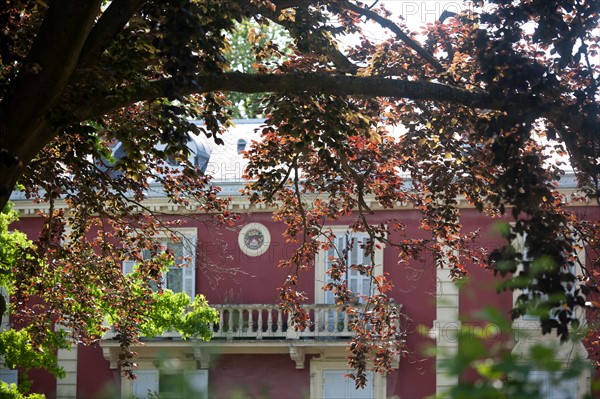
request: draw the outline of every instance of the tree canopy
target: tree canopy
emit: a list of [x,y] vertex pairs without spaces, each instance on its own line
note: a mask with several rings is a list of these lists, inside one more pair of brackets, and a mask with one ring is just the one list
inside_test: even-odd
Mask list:
[[[555,329],[566,338],[576,306],[583,306],[595,283],[596,257],[579,277],[573,273],[574,253],[581,242],[593,251],[599,236],[596,223],[579,220],[554,185],[562,174],[560,159],[566,158],[576,174],[582,196],[597,201],[599,190],[598,39],[599,2],[588,0],[558,0],[539,2],[475,1],[461,13],[413,32],[383,8],[349,0],[153,1],[136,0],[48,1],[6,0],[0,14],[0,206],[5,204],[18,181],[30,197],[51,203],[61,197],[70,205],[68,214],[50,207],[40,239],[15,268],[15,294],[20,300],[37,294],[52,312],[40,317],[48,323],[58,316],[81,341],[97,340],[102,318],[101,301],[116,301],[124,306],[117,325],[126,346],[140,331],[131,322],[143,307],[133,303],[119,264],[124,259],[139,260],[142,278],[157,279],[163,259],[145,261],[141,255],[163,223],[151,213],[135,213],[132,203],[141,208],[149,180],[159,181],[173,201],[216,216],[219,223],[232,223],[235,217],[201,170],[186,161],[188,134],[203,134],[219,143],[232,115],[224,92],[269,93],[261,109],[267,117],[260,141],[248,150],[249,199],[278,206],[274,216],[287,224],[286,238],[299,244],[292,257],[281,262],[291,271],[279,294],[299,325],[307,320],[298,304],[303,298],[296,281],[333,236],[324,223],[354,214],[353,230],[366,231],[371,238],[364,246],[369,254],[386,239],[386,228],[404,229],[402,223],[369,225],[370,195],[384,208],[407,202],[423,212],[422,228],[430,232],[431,239],[386,243],[398,247],[402,259],[412,259],[429,250],[457,277],[463,276],[466,262],[478,262],[510,278],[504,288],[530,288],[550,311],[540,319],[544,331]],[[379,293],[366,300],[373,311],[363,325],[379,326],[376,340],[357,325],[358,334],[352,346],[354,365],[363,372],[368,348],[379,348],[375,367],[386,370],[395,351],[402,351],[386,295],[390,282],[372,276]],[[515,221],[505,232],[506,246],[487,254],[475,253],[467,244],[476,233],[461,230],[458,197],[466,197],[478,211],[490,216],[506,215]],[[256,61],[252,72],[232,71],[228,38],[246,21],[283,27],[293,40],[283,48],[275,41],[252,39]],[[362,30],[367,22],[385,27],[388,37],[376,41]],[[329,287],[343,304],[351,294],[339,279]],[[76,291],[86,308],[70,308],[61,299]],[[515,236],[524,236],[528,254],[510,248]],[[514,310],[515,317],[526,312],[533,301],[523,297]],[[70,276],[69,283],[52,290],[48,285],[62,274]],[[118,160],[112,158],[111,146],[120,141],[126,155]],[[91,280],[106,289],[96,293],[78,282]],[[532,262],[529,274],[516,276],[517,264]],[[181,169],[168,170],[165,159],[181,159]],[[394,136],[387,127],[403,126],[405,133]],[[352,266],[337,262],[331,273],[335,281],[336,271]],[[367,265],[353,265],[366,275],[373,272]],[[189,119],[202,119],[205,125],[197,126]],[[112,238],[130,245],[115,245]],[[95,240],[84,238],[93,231]]]

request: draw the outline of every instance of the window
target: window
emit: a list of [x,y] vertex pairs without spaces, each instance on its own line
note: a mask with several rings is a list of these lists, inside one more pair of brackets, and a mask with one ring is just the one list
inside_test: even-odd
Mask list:
[[[374,275],[381,275],[383,272],[383,249],[375,249],[374,260],[376,264],[372,265],[372,258],[365,253],[363,246],[367,243],[369,236],[365,233],[348,232],[346,227],[332,227],[332,230],[335,235],[333,242],[333,246],[326,250],[322,250],[317,258],[315,268],[315,299],[316,303],[333,304],[335,299],[332,291],[323,291],[323,286],[333,280],[327,272],[335,262],[341,258],[346,266],[361,264],[374,267]],[[345,273],[345,278],[343,279],[347,284],[350,291],[358,296],[373,294],[374,288],[370,276],[361,274],[358,270],[347,267]]]
[[[524,288],[523,290],[513,290],[513,303],[517,304],[521,301],[528,300],[530,308],[527,313],[523,315],[522,319],[526,321],[539,321],[541,312],[549,312],[550,318],[557,319],[556,312],[562,310],[558,308],[548,309],[542,309],[539,305],[548,300],[548,295],[540,291],[533,289]],[[518,267],[516,275],[527,276],[531,273],[532,265],[534,260],[531,258],[527,244],[527,233],[518,236],[514,241],[512,245],[517,251],[522,253],[523,263]],[[561,273],[568,273],[574,276],[582,274],[582,271],[576,261],[571,264],[564,265],[561,269]],[[582,243],[578,242],[573,255],[574,258],[585,262],[585,251]],[[577,288],[578,284],[574,282],[570,288],[572,293]],[[574,312],[571,318],[579,318],[579,316]],[[531,283],[536,284],[537,280],[533,278]],[[568,289],[566,283],[562,282],[563,286]]]
[[165,371],[156,369],[136,370],[135,373],[137,378],[131,382],[132,394],[135,398],[144,399],[149,398],[151,394],[160,394],[161,397],[172,398],[187,398],[191,397],[198,398],[208,398],[208,370],[195,370],[193,369]]
[[0,369],[0,381],[4,382],[8,384],[18,384],[18,370],[10,369]]
[[538,370],[533,370],[529,376],[529,381],[539,383],[540,394],[540,398],[547,399],[575,399],[578,397],[577,390],[577,379],[561,379],[560,373]]
[[[175,242],[165,237],[158,237],[157,240],[163,248],[167,249],[173,252],[174,258],[174,262],[162,276],[162,286],[176,293],[184,292],[193,299],[195,296],[195,259],[196,237],[196,229],[176,229],[182,236],[180,241]],[[136,262],[134,261],[123,261],[123,272],[126,274],[132,272]],[[149,259],[153,254],[148,249],[144,253],[144,259]]]
[[[537,321],[540,319],[540,315],[535,313],[538,311],[538,303],[548,299],[547,294],[542,293],[526,288],[521,291],[521,295],[526,296],[528,300],[533,304],[532,307],[533,313],[527,313],[523,316],[523,320],[530,321]],[[527,235],[525,234],[518,237],[517,241],[514,245],[517,250],[522,253],[523,263],[520,265],[521,273],[526,276],[530,274],[532,260],[528,253],[528,249],[526,245],[526,241]],[[533,283],[535,283],[536,279],[532,279]]]
[[387,397],[386,393],[387,387],[387,379],[385,374],[368,371],[366,375],[367,379],[367,383],[364,388],[356,389],[354,380],[344,376],[352,372],[348,367],[347,361],[343,356],[343,352],[333,352],[325,353],[323,358],[318,358],[311,360],[310,365],[311,379],[310,398],[338,399],[362,399],[383,398]]
[[364,388],[356,388],[354,380],[344,376],[352,372],[349,370],[324,370],[322,373],[322,387],[323,399],[369,399],[373,398],[374,391],[373,372],[367,372],[367,383]]
[[240,154],[246,149],[247,144],[246,140],[242,139],[238,139],[237,144],[237,153]]
[[[519,319],[513,321],[513,326],[516,342],[512,352],[524,364],[528,364],[528,356],[531,352],[532,346],[545,342],[548,345],[555,345],[558,349],[554,359],[561,362],[562,368],[566,369],[573,357],[588,358],[588,353],[581,341],[575,342],[559,343],[559,339],[552,335],[543,337],[539,325],[539,319],[540,311],[535,309]],[[540,398],[551,399],[558,399],[577,398],[581,396],[577,391],[584,392],[589,391],[589,371],[586,370],[576,378],[570,379],[559,379],[563,371],[532,370],[529,375],[529,381],[539,383]],[[517,273],[528,272],[528,267],[531,267],[531,258],[528,253],[525,243],[526,236],[520,235],[513,244],[514,248],[522,253],[524,261],[519,267]],[[516,303],[522,295],[530,298],[536,294],[538,299],[543,300],[547,298],[540,293],[533,290],[514,290],[513,299]],[[565,273],[582,274],[579,265],[575,262],[564,267],[561,271]],[[583,245],[575,249],[574,258],[578,258],[581,262],[585,261],[585,251]],[[548,312],[551,319],[557,317],[555,312],[564,310],[561,306],[543,311]],[[567,289],[576,289],[576,285],[563,285]],[[570,317],[584,318],[586,314],[578,315],[574,314]]]

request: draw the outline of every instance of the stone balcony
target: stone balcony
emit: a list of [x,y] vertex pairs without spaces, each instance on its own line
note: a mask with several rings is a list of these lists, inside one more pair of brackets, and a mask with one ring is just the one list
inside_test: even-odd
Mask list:
[[[196,339],[183,340],[177,332],[168,332],[159,337],[145,339],[133,348],[138,354],[136,362],[148,365],[168,351],[170,356],[186,362],[191,361],[203,368],[208,368],[213,355],[236,354],[288,354],[295,363],[298,369],[304,368],[305,355],[322,356],[326,355],[345,359],[348,342],[355,334],[348,326],[352,318],[335,305],[319,304],[310,304],[302,305],[309,317],[308,327],[303,330],[295,330],[290,316],[275,304],[220,304],[212,305],[219,313],[218,321],[210,326],[213,332],[213,338],[207,342]],[[111,368],[118,368],[118,361],[120,354],[120,344],[115,338],[114,329],[105,334],[101,343],[105,359],[109,361]]]
[[277,305],[271,304],[267,305],[261,304],[213,305],[219,312],[219,321],[211,326],[214,333],[213,339],[253,339],[257,340],[266,339],[318,339],[349,338],[355,334],[349,327],[349,316],[344,312],[338,310],[336,305],[316,304],[302,305],[309,316],[308,327],[303,330],[298,330],[294,328],[290,315],[281,310]]

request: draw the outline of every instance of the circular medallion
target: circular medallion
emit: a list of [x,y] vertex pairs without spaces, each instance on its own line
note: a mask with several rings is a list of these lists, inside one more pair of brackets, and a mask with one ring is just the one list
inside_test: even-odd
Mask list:
[[259,256],[266,252],[270,244],[270,234],[267,228],[263,225],[259,223],[249,223],[242,228],[238,237],[238,242],[241,249],[246,255],[253,256]]

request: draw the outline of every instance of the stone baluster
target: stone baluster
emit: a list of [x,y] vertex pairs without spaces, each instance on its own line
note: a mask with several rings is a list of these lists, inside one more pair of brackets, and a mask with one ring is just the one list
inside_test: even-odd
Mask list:
[[278,308],[277,311],[277,328],[276,333],[279,334],[283,333],[283,323],[282,310]]

